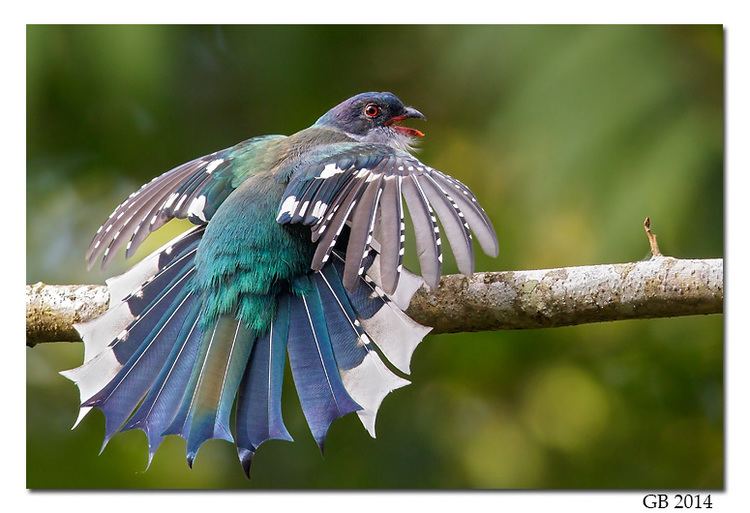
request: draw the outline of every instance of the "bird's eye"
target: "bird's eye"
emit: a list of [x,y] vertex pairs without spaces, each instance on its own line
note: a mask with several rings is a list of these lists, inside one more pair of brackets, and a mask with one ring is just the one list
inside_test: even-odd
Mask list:
[[370,118],[374,118],[378,116],[380,114],[381,110],[379,106],[373,103],[370,103],[365,107],[364,112],[365,115]]

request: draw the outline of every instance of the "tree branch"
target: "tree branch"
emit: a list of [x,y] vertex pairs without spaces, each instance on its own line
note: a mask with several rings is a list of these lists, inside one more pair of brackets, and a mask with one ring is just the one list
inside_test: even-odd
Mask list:
[[719,313],[723,312],[723,259],[687,260],[654,256],[651,260],[632,263],[585,266],[543,270],[479,273],[470,278],[454,275],[444,277],[437,292],[433,295],[422,289],[414,298],[408,312],[418,322],[435,327],[435,333],[512,329],[545,328],[596,322]]
[[[424,288],[415,295],[407,313],[420,323],[434,327],[433,333],[556,327],[596,322],[719,313],[723,313],[723,259],[696,260],[678,259],[656,255],[649,260],[631,263],[598,265],[539,270],[478,273],[470,278],[459,275],[443,276],[438,290],[433,293]],[[105,285],[49,285],[38,283],[26,286],[26,322],[28,347],[42,342],[81,341],[72,324],[95,318],[106,310],[110,295]]]

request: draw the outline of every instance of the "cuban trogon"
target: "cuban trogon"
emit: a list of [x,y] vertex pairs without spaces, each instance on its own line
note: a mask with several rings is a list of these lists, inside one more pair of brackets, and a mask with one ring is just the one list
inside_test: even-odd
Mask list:
[[[485,253],[496,257],[499,245],[492,224],[467,185],[422,163],[411,154],[421,131],[401,124],[405,119],[425,117],[391,93],[370,92],[357,95],[332,108],[310,127],[293,134],[260,136],[180,165],[152,180],[122,202],[98,230],[85,256],[90,268],[100,257],[103,268],[122,246],[130,257],[147,236],[172,219],[188,219],[194,226],[119,276],[109,279],[110,309],[97,319],[75,326],[86,345],[83,366],[62,373],[80,389],[81,409],[76,425],[93,407],[105,413],[105,444],[117,431],[143,429],[148,439],[149,463],[166,434],[184,437],[190,467],[202,443],[215,437],[234,443],[246,474],[257,449],[268,439],[292,440],[282,417],[282,386],[287,359],[306,422],[321,449],[332,421],[355,411],[369,434],[375,437],[375,417],[382,400],[390,392],[407,384],[411,354],[430,329],[404,314],[414,293],[422,286],[437,287],[441,273],[444,232],[462,275],[474,273],[472,233]],[[419,275],[404,269],[407,210],[415,240]],[[235,408],[233,430],[229,418]]]

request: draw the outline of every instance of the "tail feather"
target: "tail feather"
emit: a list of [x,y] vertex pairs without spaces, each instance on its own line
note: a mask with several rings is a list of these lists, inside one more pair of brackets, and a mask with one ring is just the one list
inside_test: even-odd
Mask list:
[[283,421],[281,402],[289,327],[289,310],[290,296],[284,295],[279,299],[276,317],[269,331],[255,342],[250,362],[247,366],[239,392],[238,399],[236,423],[236,440],[239,457],[247,475],[252,457],[261,444],[271,439],[293,441]]
[[369,340],[365,334],[347,297],[342,278],[333,266],[328,265],[319,273],[315,273],[314,280],[322,300],[328,332],[331,339],[337,363],[340,370],[347,370],[355,367],[361,363],[368,351],[367,345]]
[[189,230],[175,239],[172,240],[143,259],[125,273],[106,280],[111,303],[120,302],[161,271],[196,248],[205,230],[205,224]]
[[185,322],[173,348],[155,383],[141,405],[123,429],[140,429],[144,431],[147,437],[149,449],[149,466],[155,452],[163,438],[163,433],[174,417],[179,407],[198,353],[199,343],[205,332],[199,324],[200,318],[199,314],[200,304],[194,304],[192,311],[186,318],[195,320],[191,322]]
[[349,395],[343,385],[336,363],[323,311],[322,303],[317,288],[311,286],[308,293],[300,297],[292,296],[288,350],[292,373],[303,411],[314,438],[322,450],[326,434],[332,422],[342,416],[362,408]]
[[204,441],[210,438],[220,438],[232,442],[233,438],[230,429],[230,412],[256,336],[236,319],[221,318],[218,322],[218,327],[214,345],[209,351],[206,362],[206,367],[202,374],[202,379],[196,392],[191,426],[188,441],[188,452],[193,458]]
[[173,347],[174,341],[192,310],[195,299],[190,292],[181,294],[170,308],[168,315],[161,317],[146,336],[138,349],[110,382],[82,405],[88,407],[99,407],[105,414],[105,443],[115,434],[130,416],[154,383]]
[[182,435],[187,441],[187,452],[188,462],[191,466],[202,444],[209,439],[218,438],[233,442],[234,440],[229,425],[231,409],[250,354],[255,336],[244,324],[233,316],[228,315],[220,318],[216,323],[209,337],[203,337],[202,344],[206,348],[201,352],[203,356],[199,366],[195,366],[193,376],[194,386],[188,385],[180,411],[167,432]]
[[[397,304],[377,286],[375,282],[366,274],[349,293],[349,297],[354,308],[357,313],[359,321],[367,334],[382,351],[389,361],[402,372],[409,374],[411,357],[417,346],[432,328],[421,325],[407,316]],[[398,290],[414,289],[412,282],[416,281],[405,275],[400,280],[394,296],[405,295]],[[333,266],[339,274],[343,273],[344,266],[342,257],[334,253]]]
[[[161,258],[165,253],[147,258],[146,266],[148,273],[137,266],[131,272],[135,271],[135,279],[127,273],[116,278],[115,292],[110,294],[110,304],[116,305],[99,318],[75,326],[84,340],[85,352],[84,361],[88,361],[104,350],[135,321],[150,311],[155,305],[163,304],[163,298],[169,294],[172,286],[192,268],[195,252],[195,244],[189,244],[178,253],[172,253],[173,257]],[[121,287],[136,280],[139,285],[123,296]],[[127,351],[126,346],[122,346],[120,350]],[[167,247],[166,252],[175,247]]]
[[[76,326],[84,341],[85,349],[84,364],[77,368],[60,373],[78,385],[82,405],[74,428],[92,408],[84,404],[89,400],[117,375],[127,362],[140,347],[153,328],[171,308],[176,306],[175,300],[180,296],[193,269],[194,248],[189,243],[165,258],[157,256],[163,266],[141,286],[97,319]],[[131,278],[121,278],[126,281]]]
[[209,348],[215,338],[218,325],[214,325],[202,332],[198,345],[196,356],[178,409],[168,427],[163,431],[163,435],[178,435],[186,439],[189,433],[190,425],[190,415],[195,394],[196,389],[199,383],[202,371],[205,366]]
[[377,254],[374,259],[364,278],[365,281],[371,281],[378,293],[385,296],[391,301],[401,310],[404,311],[408,308],[415,293],[423,286],[424,282],[421,277],[405,269],[401,270],[397,285],[391,293],[386,292],[382,283],[381,266],[380,261],[381,255]]
[[[140,305],[135,309],[136,315],[133,321],[117,338],[108,348],[113,351],[120,362],[126,362],[139,347],[139,343],[145,340],[157,324],[171,314],[177,301],[182,299],[188,288],[186,286],[194,272],[194,268],[186,266],[176,272],[169,284],[158,297],[151,301],[145,300],[141,303],[149,305],[141,310]],[[171,278],[165,275],[153,281]]]
[[375,438],[375,423],[377,412],[382,401],[387,394],[410,383],[409,381],[399,377],[387,368],[375,350],[361,326],[350,304],[341,280],[333,266],[328,265],[321,273],[314,276],[323,301],[326,321],[336,359],[344,386],[353,400],[363,407],[357,411],[360,420],[371,436]]
[[368,318],[360,318],[361,323],[366,332],[378,346],[393,365],[406,374],[410,374],[410,364],[412,355],[418,345],[432,329],[431,327],[423,326],[412,319],[396,306],[385,296],[378,293],[374,285],[365,281],[364,285],[360,285],[368,288],[372,294],[371,302],[383,304],[376,313]]

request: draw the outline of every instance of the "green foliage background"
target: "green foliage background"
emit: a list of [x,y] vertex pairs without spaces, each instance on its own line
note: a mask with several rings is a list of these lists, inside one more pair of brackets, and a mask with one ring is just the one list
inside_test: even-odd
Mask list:
[[[640,260],[649,254],[640,222],[650,214],[664,253],[684,257],[720,257],[723,253],[723,39],[722,27],[601,26],[287,27],[31,26],[27,34],[28,147],[27,190],[27,282],[74,283],[102,282],[106,274],[84,271],[83,252],[95,230],[125,196],[156,175],[177,164],[262,133],[291,133],[308,125],[335,103],[362,90],[391,90],[429,116],[421,158],[472,186],[494,221],[502,245],[499,259],[478,258],[478,270],[523,269]],[[285,419],[297,443],[270,442],[257,454],[252,481],[245,481],[230,444],[214,440],[202,448],[192,472],[185,465],[183,441],[169,437],[145,473],[145,439],[140,431],[118,435],[98,457],[104,422],[97,411],[71,432],[77,409],[77,389],[56,372],[79,365],[83,348],[77,344],[46,344],[27,351],[27,483],[29,487],[142,488],[714,488],[723,487],[723,316],[621,322],[558,329],[430,336],[414,354],[412,385],[389,396],[379,414],[377,441],[369,438],[354,415],[334,423],[322,458],[305,425],[289,377],[285,386]],[[186,227],[174,222],[154,235],[140,257]],[[112,275],[127,269],[123,259],[113,265]]]

